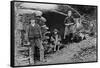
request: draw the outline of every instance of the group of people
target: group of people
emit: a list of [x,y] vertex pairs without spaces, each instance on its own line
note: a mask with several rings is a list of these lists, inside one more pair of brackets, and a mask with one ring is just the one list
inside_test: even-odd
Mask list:
[[[42,12],[40,11],[36,11],[38,12],[34,14],[34,18],[32,18],[28,21],[30,21],[28,31],[28,36],[29,42],[31,46],[31,54],[30,55],[32,59],[30,60],[32,61],[31,64],[34,64],[34,58],[35,46],[38,47],[39,50],[40,62],[46,62],[45,58],[44,60],[44,55],[45,47],[45,45],[47,49],[48,47],[47,51],[50,52],[51,50],[55,51],[58,50],[58,52],[61,45],[61,37],[59,33],[59,30],[55,28],[52,32],[47,30],[50,28],[47,27],[45,23],[46,21],[46,19],[42,16]],[[65,22],[65,27],[64,38],[64,40],[67,34],[68,36],[68,32],[71,32],[71,26],[75,24],[74,19],[72,15],[72,11],[68,11],[67,17],[65,19],[64,24]],[[50,34],[47,36],[45,35]]]

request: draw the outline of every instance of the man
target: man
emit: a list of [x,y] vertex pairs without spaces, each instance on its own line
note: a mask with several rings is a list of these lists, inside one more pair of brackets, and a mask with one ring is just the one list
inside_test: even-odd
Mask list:
[[37,46],[39,48],[40,60],[40,61],[44,62],[44,48],[42,44],[41,37],[42,39],[41,30],[41,29],[39,25],[37,24],[35,19],[31,19],[30,22],[28,35],[29,39],[30,42],[32,47],[32,51],[33,53],[31,54],[33,58],[32,60],[34,61],[34,47]]
[[44,14],[40,11],[36,11],[35,14],[36,22],[41,26],[45,25],[46,19],[41,15]]
[[39,24],[40,28],[41,26],[41,30],[43,36],[46,31],[46,30],[50,29],[46,26],[45,21],[46,23],[46,19],[43,17],[42,16],[43,13],[40,11],[36,11],[35,14],[36,23]]
[[70,32],[71,34],[71,27],[75,24],[74,19],[72,15],[72,11],[70,9],[68,12],[68,16],[66,17],[64,21],[65,25],[65,29],[64,38],[65,40],[66,34],[67,36]]
[[60,44],[61,38],[60,34],[59,36],[59,31],[56,29],[54,29],[53,34],[51,37],[51,39],[54,43],[54,51],[56,51],[56,47],[58,46],[57,50],[59,51]]

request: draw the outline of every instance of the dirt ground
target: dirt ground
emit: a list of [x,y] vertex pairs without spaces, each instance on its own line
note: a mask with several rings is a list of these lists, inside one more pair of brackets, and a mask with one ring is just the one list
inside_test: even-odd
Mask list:
[[88,39],[82,41],[79,43],[73,43],[66,45],[65,46],[65,47],[58,52],[58,50],[56,53],[52,54],[48,54],[46,58],[47,62],[43,63],[37,62],[36,65],[41,64],[52,64],[61,63],[65,63],[80,62],[85,62],[92,61],[96,61],[97,57],[96,59],[97,55],[96,57],[96,38],[88,37],[90,38],[86,38]]
[[[82,41],[78,43],[74,43],[66,44],[64,48],[60,49],[61,50],[54,52],[56,53],[46,54],[45,60],[46,58],[46,62],[44,62],[36,61],[35,64],[32,65],[34,65],[51,64],[64,63],[69,63],[80,62],[97,61],[97,51],[96,38],[91,37],[87,38],[87,39]],[[21,59],[18,63],[18,61],[14,61],[16,62],[16,66],[19,65],[24,66],[22,65],[31,65],[31,64],[29,64],[29,61],[21,61]]]

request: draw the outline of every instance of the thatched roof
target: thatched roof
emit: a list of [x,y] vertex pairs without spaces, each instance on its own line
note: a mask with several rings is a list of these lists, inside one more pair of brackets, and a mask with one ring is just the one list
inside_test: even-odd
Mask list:
[[20,9],[19,13],[33,13],[38,10],[44,12],[44,13],[49,11],[50,12],[54,12],[67,16],[67,11],[70,10],[73,12],[73,16],[78,17],[80,17],[81,16],[78,11],[75,10],[75,9],[68,5],[63,5],[51,4],[47,4],[33,3],[21,3],[19,7],[20,7],[21,11]]

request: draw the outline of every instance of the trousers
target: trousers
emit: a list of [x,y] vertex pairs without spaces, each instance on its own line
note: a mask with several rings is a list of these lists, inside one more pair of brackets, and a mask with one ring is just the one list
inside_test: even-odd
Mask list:
[[42,44],[42,42],[40,38],[34,38],[36,39],[32,38],[31,40],[30,38],[31,50],[31,55],[33,62],[34,60],[34,58],[35,46],[39,48],[39,52],[40,58],[39,57],[40,61],[43,61],[44,59],[44,48]]

